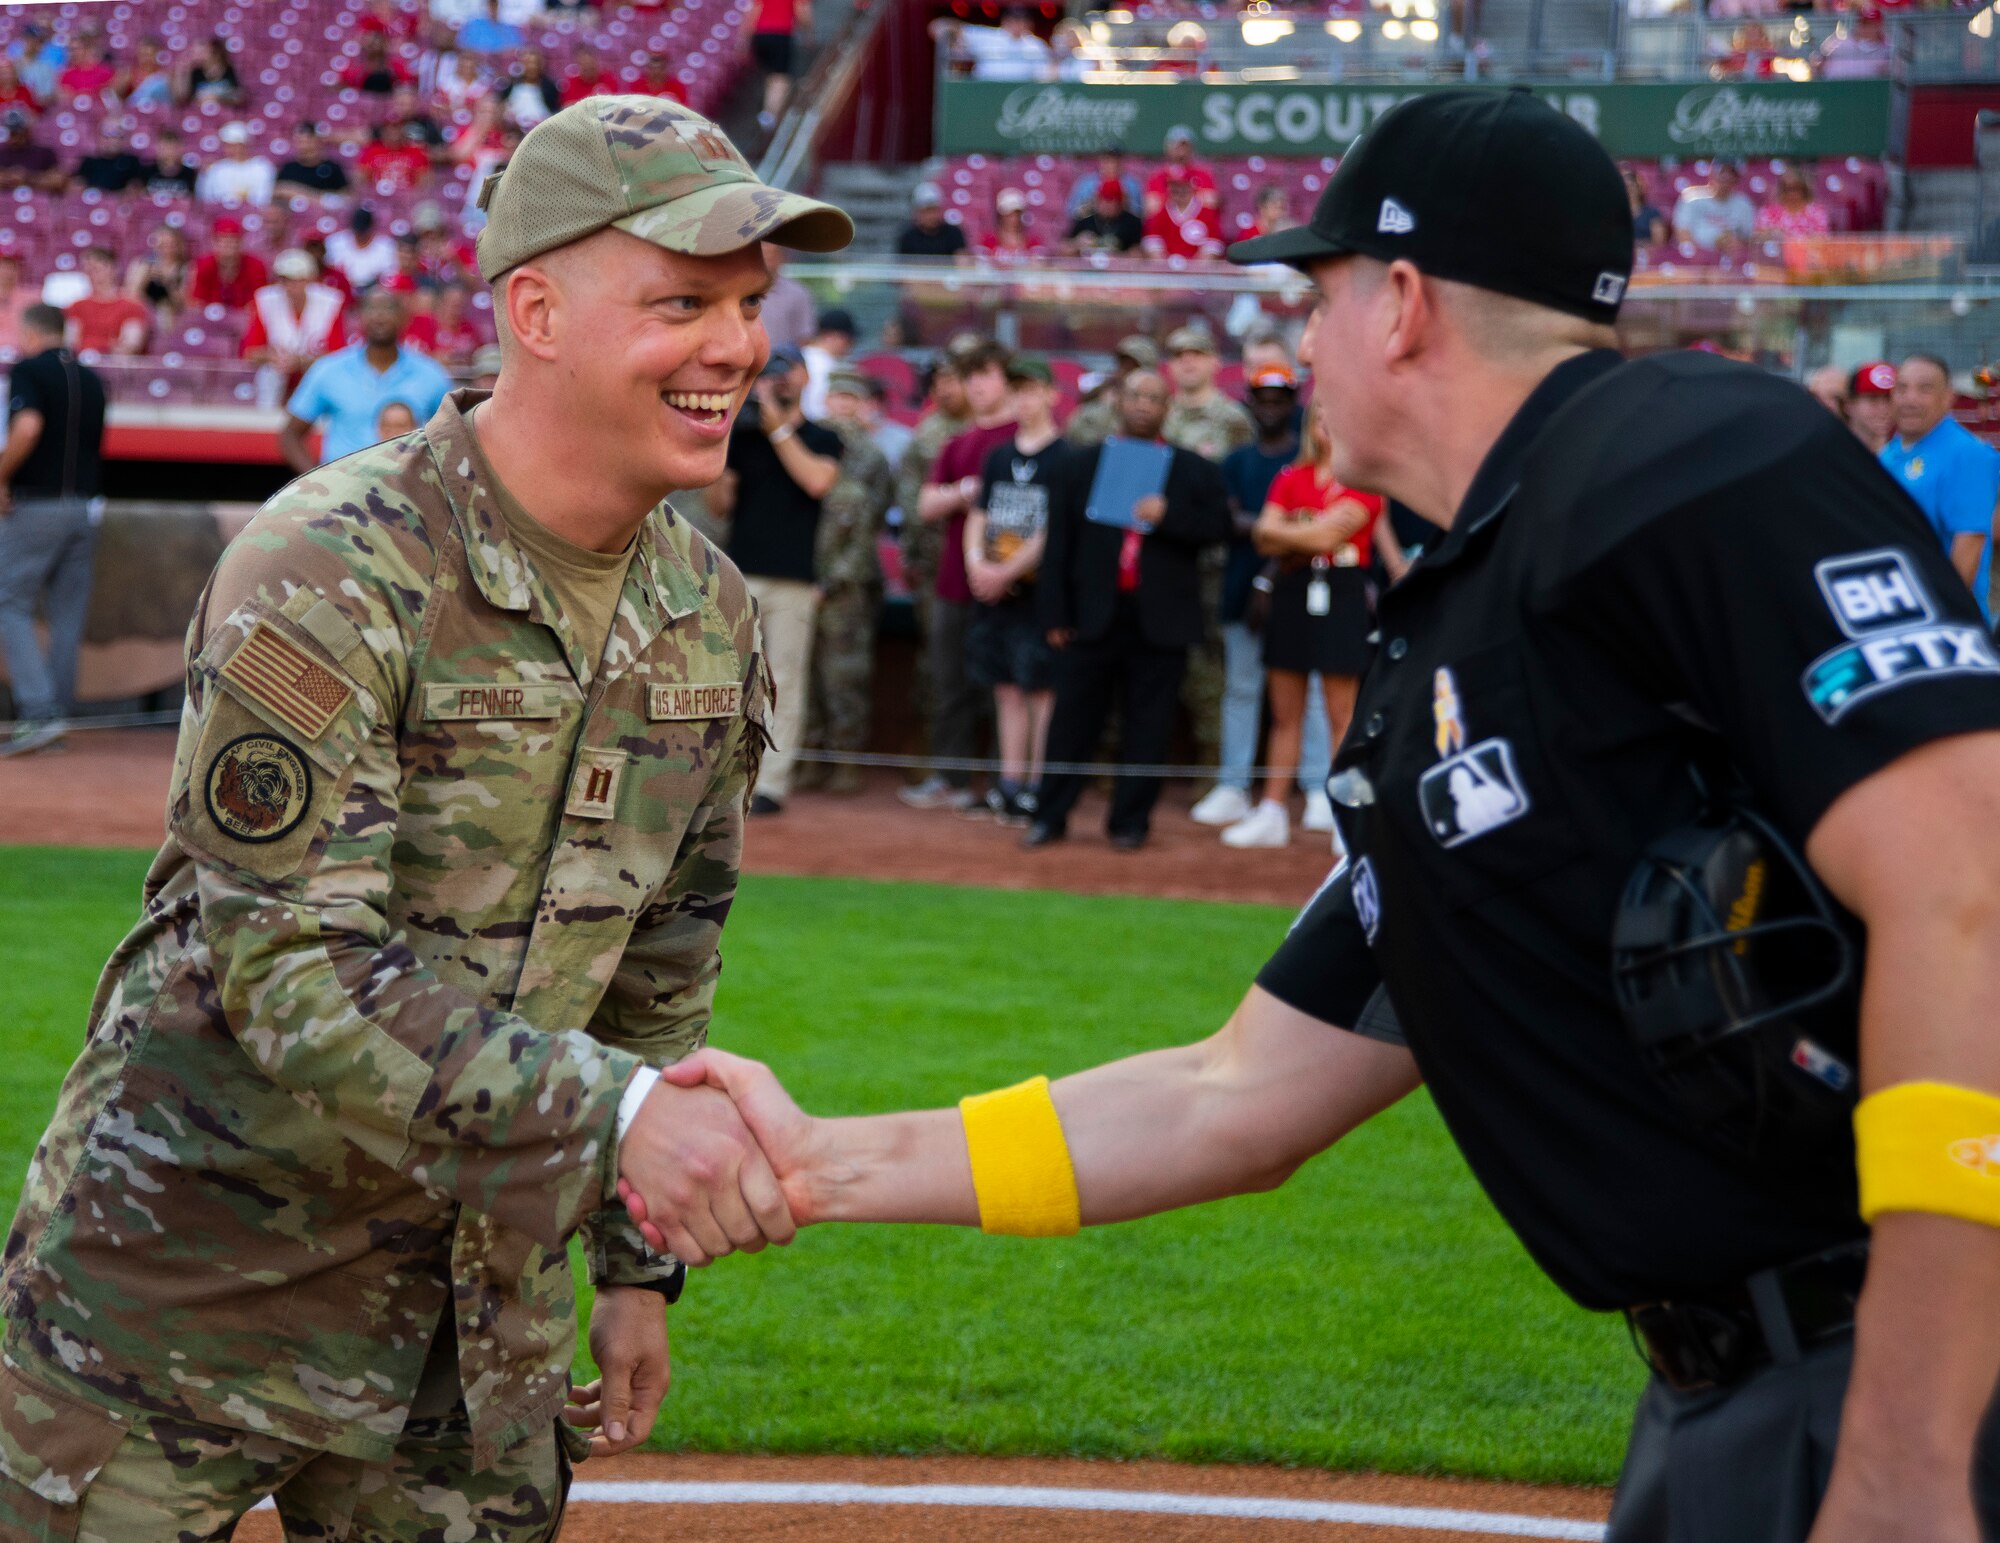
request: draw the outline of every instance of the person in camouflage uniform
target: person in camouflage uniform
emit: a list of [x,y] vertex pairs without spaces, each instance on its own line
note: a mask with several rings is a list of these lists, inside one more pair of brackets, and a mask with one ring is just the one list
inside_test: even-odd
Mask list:
[[954,336],[933,364],[930,396],[931,408],[918,423],[896,469],[896,500],[903,513],[899,545],[905,580],[915,611],[919,648],[913,688],[915,709],[928,748],[932,688],[929,656],[936,577],[943,534],[941,526],[923,521],[916,514],[921,490],[945,443],[972,425],[971,413],[966,401],[958,362],[980,346],[981,340],[970,333]]
[[[1201,326],[1185,326],[1168,335],[1167,346],[1176,393],[1162,432],[1168,444],[1197,453],[1218,465],[1229,453],[1255,440],[1256,427],[1247,410],[1213,385],[1219,361],[1213,336]],[[1200,581],[1205,624],[1203,642],[1191,650],[1181,695],[1203,765],[1220,762],[1221,714],[1225,672],[1218,618],[1227,545],[1204,550],[1200,559]]]
[[1112,374],[1095,395],[1085,402],[1073,413],[1064,429],[1064,441],[1072,447],[1097,446],[1117,431],[1117,407],[1120,388],[1127,377],[1136,369],[1156,370],[1161,362],[1158,347],[1149,336],[1135,334],[1122,339],[1117,346]]
[[[882,576],[876,544],[895,492],[895,479],[865,420],[869,380],[857,370],[837,369],[829,378],[827,424],[843,441],[840,478],[824,500],[816,537],[816,570],[823,597],[817,620],[807,743],[830,751],[854,753],[866,750],[872,705],[876,628],[882,601]],[[846,795],[861,790],[859,767],[844,763],[834,766],[824,782],[829,792]]]
[[[621,1199],[671,1213],[666,1242],[685,1261],[790,1235],[782,1198],[733,1107],[682,1103],[656,1070],[704,1043],[770,692],[743,578],[662,499],[720,474],[728,426],[767,350],[754,312],[767,281],[758,238],[828,251],[852,236],[839,211],[764,187],[708,120],[660,99],[609,95],[551,116],[482,191],[481,271],[495,287],[507,360],[493,394],[455,393],[425,428],[308,473],[272,499],[220,561],[189,628],[187,691],[162,847],[146,879],[142,916],[110,960],[6,1242],[0,1398],[0,1538],[135,1543],[227,1536],[242,1512],[273,1493],[288,1539],[548,1539],[559,1524],[571,1461],[643,1437],[667,1377],[664,1314],[683,1266],[648,1248]],[[579,1231],[598,1295],[590,1329],[603,1383],[570,1389],[577,1313],[566,1248]],[[655,291],[700,283],[694,313],[645,303]]]

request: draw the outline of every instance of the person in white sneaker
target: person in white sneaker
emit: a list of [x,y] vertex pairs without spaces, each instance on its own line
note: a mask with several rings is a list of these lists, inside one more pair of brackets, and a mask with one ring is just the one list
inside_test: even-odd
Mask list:
[[[1265,790],[1257,807],[1221,833],[1222,844],[1234,848],[1276,848],[1290,843],[1288,793],[1298,766],[1310,675],[1318,671],[1333,744],[1338,744],[1351,717],[1358,679],[1367,661],[1368,599],[1364,573],[1386,505],[1380,497],[1348,488],[1332,475],[1328,440],[1310,412],[1306,440],[1296,462],[1273,479],[1252,535],[1257,550],[1275,561],[1262,649],[1270,709]],[[1307,798],[1306,829],[1332,830],[1331,805],[1323,790]]]
[[[1193,806],[1189,816],[1195,823],[1220,829],[1246,820],[1255,807],[1250,794],[1265,687],[1260,629],[1250,621],[1253,584],[1264,563],[1251,538],[1274,478],[1297,459],[1300,446],[1297,374],[1288,357],[1263,360],[1247,370],[1245,402],[1257,430],[1257,439],[1226,454],[1221,463],[1235,534],[1227,549],[1217,612],[1225,663],[1220,726],[1220,766],[1217,784]],[[1313,761],[1314,725],[1309,722],[1307,764]],[[1319,759],[1330,759],[1330,746]]]

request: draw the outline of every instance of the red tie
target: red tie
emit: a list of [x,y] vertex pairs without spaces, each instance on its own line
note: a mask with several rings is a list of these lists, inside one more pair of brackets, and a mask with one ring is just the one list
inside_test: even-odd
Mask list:
[[1119,557],[1117,587],[1122,594],[1137,591],[1140,581],[1139,567],[1141,546],[1143,533],[1135,529],[1125,533]]

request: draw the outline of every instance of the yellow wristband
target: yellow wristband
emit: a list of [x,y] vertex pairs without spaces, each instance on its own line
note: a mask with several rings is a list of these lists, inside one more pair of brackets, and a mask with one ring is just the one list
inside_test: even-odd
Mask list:
[[1048,1078],[1040,1076],[1012,1087],[962,1099],[960,1105],[982,1228],[987,1233],[1023,1236],[1061,1236],[1076,1233],[1080,1224],[1079,1196],[1068,1146],[1049,1091]]
[[1944,1083],[1914,1082],[1895,1085],[1863,1099],[1854,1114],[1862,1218],[1871,1221],[1886,1211],[1923,1211],[2000,1227],[2000,1097]]

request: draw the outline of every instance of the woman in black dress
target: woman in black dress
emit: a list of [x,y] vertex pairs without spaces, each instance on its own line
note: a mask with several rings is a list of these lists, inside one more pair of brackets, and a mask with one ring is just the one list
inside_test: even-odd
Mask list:
[[1369,605],[1366,575],[1384,508],[1383,498],[1342,486],[1329,468],[1330,447],[1314,413],[1308,412],[1308,430],[1298,461],[1277,475],[1251,536],[1258,551],[1275,560],[1263,646],[1269,708],[1268,775],[1261,803],[1242,821],[1224,830],[1221,840],[1230,847],[1282,847],[1290,840],[1288,792],[1298,767],[1310,674],[1319,673],[1332,742],[1337,747],[1352,714],[1359,675],[1366,664]]

